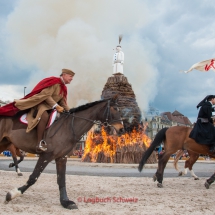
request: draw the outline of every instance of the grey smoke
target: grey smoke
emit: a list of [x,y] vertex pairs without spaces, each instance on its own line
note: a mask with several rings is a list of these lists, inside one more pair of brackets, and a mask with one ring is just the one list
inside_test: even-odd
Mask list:
[[74,80],[68,87],[69,91],[69,105],[73,107],[79,105],[83,102],[91,102],[100,99],[101,93],[107,80],[112,74],[112,57],[114,53],[113,49],[118,45],[118,36],[123,33],[123,39],[121,42],[122,50],[125,54],[124,73],[132,87],[137,97],[137,101],[140,108],[146,109],[150,101],[155,97],[156,93],[157,70],[155,66],[157,60],[157,56],[155,46],[144,38],[144,34],[142,29],[149,19],[149,13],[143,1],[139,0],[128,1],[122,0],[110,0],[106,1],[102,0],[31,0],[19,0],[16,7],[13,12],[9,15],[7,23],[7,32],[10,36],[7,38],[8,50],[8,54],[13,62],[15,62],[22,68],[35,69],[29,84],[28,89],[32,87],[42,78],[52,75],[58,76],[62,68],[71,68],[76,74]]

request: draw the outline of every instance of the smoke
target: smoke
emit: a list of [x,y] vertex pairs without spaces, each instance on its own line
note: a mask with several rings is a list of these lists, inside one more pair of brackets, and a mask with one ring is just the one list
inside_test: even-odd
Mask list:
[[[125,54],[124,73],[132,87],[137,97],[137,101],[140,108],[146,109],[150,100],[153,100],[156,94],[156,85],[157,71],[154,66],[156,62],[156,50],[153,44],[148,41],[144,41],[141,30],[148,21],[149,14],[147,9],[142,0],[135,0],[131,1],[123,0],[110,0],[106,1],[100,0],[36,0],[20,0],[17,4],[13,12],[8,16],[7,29],[9,36],[7,41],[10,58],[18,64],[22,68],[31,68],[32,75],[28,89],[33,87],[41,79],[51,75],[58,76],[63,68],[67,68],[73,70],[76,74],[73,81],[68,85],[69,95],[68,102],[71,107],[80,105],[81,101],[88,102],[99,100],[104,86],[107,80],[112,74],[112,58],[115,51],[113,50],[118,44],[119,35],[123,33],[123,38],[121,42],[122,50]],[[36,68],[32,72],[32,67]]]

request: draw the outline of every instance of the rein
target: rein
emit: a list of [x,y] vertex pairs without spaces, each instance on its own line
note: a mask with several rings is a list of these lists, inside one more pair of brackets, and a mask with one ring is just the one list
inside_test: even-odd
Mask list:
[[[76,137],[74,129],[74,119],[77,118],[92,122],[92,124],[100,125],[106,127],[114,127],[110,124],[111,123],[114,122],[122,121],[121,119],[117,120],[112,120],[112,118],[110,112],[110,100],[108,100],[108,104],[105,110],[103,116],[107,110],[106,121],[102,123],[101,121],[93,120],[89,119],[84,117],[76,116],[74,112],[72,113],[68,112],[70,111],[64,112],[62,113],[65,114],[66,114],[66,118],[72,114],[72,124],[71,122],[72,129],[74,136],[75,139],[79,141],[81,138],[85,135],[83,134],[80,138],[80,139],[76,139]],[[54,136],[60,128],[62,126],[63,122],[62,120],[62,122],[56,130],[50,137]],[[111,121],[110,122],[109,124],[108,119],[110,114]]]

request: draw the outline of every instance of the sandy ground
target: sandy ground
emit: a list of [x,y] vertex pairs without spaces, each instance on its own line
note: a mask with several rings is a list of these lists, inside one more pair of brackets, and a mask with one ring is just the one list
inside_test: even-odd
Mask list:
[[[190,214],[205,214],[209,215],[215,214],[214,194],[215,190],[215,184],[211,186],[207,191],[204,186],[205,178],[196,181],[191,178],[165,178],[163,184],[165,188],[157,188],[157,183],[153,182],[151,178],[117,177],[78,176],[67,175],[67,191],[69,198],[77,203],[79,209],[71,211],[64,208],[60,205],[58,187],[56,181],[56,175],[48,174],[42,174],[38,181],[21,196],[14,199],[6,205],[4,202],[6,193],[13,188],[23,186],[31,173],[24,173],[24,176],[18,177],[15,172],[0,171],[0,181],[1,185],[0,200],[1,201],[0,214],[41,214],[46,215],[51,214],[55,215],[82,214],[98,215],[102,214],[121,214],[125,215],[136,214],[150,214],[157,215],[163,214],[167,215]],[[126,202],[129,198],[131,202]]]

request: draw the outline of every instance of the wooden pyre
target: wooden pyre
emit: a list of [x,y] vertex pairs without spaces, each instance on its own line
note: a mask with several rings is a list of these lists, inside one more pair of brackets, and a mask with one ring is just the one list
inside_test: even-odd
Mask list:
[[[118,96],[118,106],[120,110],[124,125],[127,135],[131,134],[133,130],[139,132],[140,136],[144,134],[145,136],[144,128],[141,124],[141,112],[136,101],[136,97],[132,88],[131,84],[128,83],[127,77],[121,74],[117,75],[114,75],[108,78],[107,82],[104,87],[101,97],[103,99],[107,99],[112,97],[117,94]],[[128,145],[115,143],[115,145],[109,147],[115,148],[115,154],[111,155],[101,151],[95,156],[97,157],[92,158],[92,153],[84,154],[82,161],[88,162],[109,163],[139,163],[143,153],[147,149],[146,145],[148,145],[142,141],[138,141],[134,142],[131,137],[132,145]],[[147,163],[156,163],[157,161],[155,153],[153,153],[148,160]],[[95,146],[99,144],[103,144],[101,137],[99,142],[97,137],[95,138],[95,142],[93,145]],[[112,142],[107,140],[108,144],[112,144]]]

